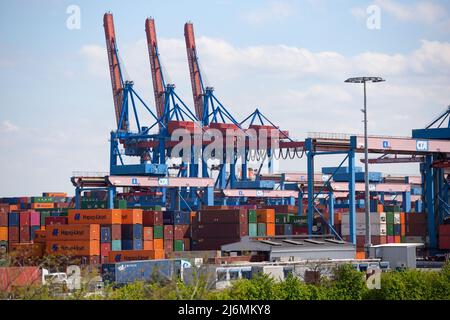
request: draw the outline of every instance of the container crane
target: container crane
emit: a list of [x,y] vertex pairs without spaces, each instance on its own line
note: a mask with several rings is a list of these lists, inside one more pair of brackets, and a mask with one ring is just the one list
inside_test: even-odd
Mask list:
[[[103,21],[107,50],[109,65],[113,96],[117,125],[119,125],[120,120],[122,112],[123,94],[123,81],[118,58],[117,52],[116,39],[114,27],[113,16],[111,13],[105,13]],[[128,130],[128,117],[122,123],[119,129],[126,131]]]

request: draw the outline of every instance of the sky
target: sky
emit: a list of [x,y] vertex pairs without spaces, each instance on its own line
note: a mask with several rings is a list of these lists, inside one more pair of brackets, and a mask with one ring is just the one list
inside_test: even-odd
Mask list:
[[[237,119],[242,120],[257,107],[269,118],[296,139],[304,139],[311,132],[362,133],[362,86],[346,84],[343,80],[353,76],[382,76],[387,82],[368,85],[369,134],[396,136],[411,136],[411,129],[424,127],[450,104],[450,2],[436,0],[414,1],[390,0],[345,0],[327,1],[323,0],[239,1],[226,0],[190,1],[82,1],[43,0],[19,1],[0,0],[0,92],[2,97],[0,117],[0,196],[29,196],[48,191],[63,191],[74,194],[70,179],[73,172],[107,172],[109,167],[109,133],[115,126],[114,111],[103,27],[103,14],[108,11],[113,12],[120,56],[129,79],[134,81],[136,90],[150,106],[154,106],[150,68],[145,42],[144,21],[149,16],[155,18],[160,54],[168,82],[175,83],[177,92],[189,106],[193,105],[183,32],[184,22],[193,21],[202,74],[207,84],[215,88],[215,94]],[[393,174],[418,174],[418,164],[402,165],[373,165],[370,170]],[[277,170],[306,172],[306,161],[297,159],[278,164]],[[317,158],[316,167],[339,165],[338,157]],[[73,20],[73,6],[79,10],[79,19]]]

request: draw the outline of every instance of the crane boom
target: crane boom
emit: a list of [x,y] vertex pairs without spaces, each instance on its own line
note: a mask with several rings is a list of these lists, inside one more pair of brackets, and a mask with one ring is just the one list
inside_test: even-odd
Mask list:
[[201,77],[200,70],[198,63],[198,59],[196,51],[195,37],[194,35],[193,24],[189,22],[185,24],[184,31],[187,52],[190,74],[193,96],[194,103],[196,115],[198,119],[203,120],[203,110],[204,104],[203,93],[203,86]]
[[[103,21],[107,50],[109,65],[113,96],[117,125],[119,125],[121,115],[122,111],[123,95],[123,82],[121,76],[119,61],[117,53],[116,40],[113,17],[112,13],[105,13]],[[121,128],[117,128],[123,130],[127,130],[128,122],[127,124],[126,117],[122,123]]]
[[155,98],[155,102],[157,113],[157,117],[160,118],[164,115],[165,99],[165,89],[161,66],[158,55],[157,42],[155,24],[153,18],[147,18],[145,22],[145,29],[146,33],[149,56],[151,67],[153,85]]

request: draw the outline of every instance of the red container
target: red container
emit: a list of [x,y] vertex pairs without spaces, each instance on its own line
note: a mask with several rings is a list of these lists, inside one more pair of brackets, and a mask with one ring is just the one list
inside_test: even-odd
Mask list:
[[386,236],[372,236],[372,244],[375,245],[386,244]]
[[20,238],[20,236],[19,227],[15,226],[10,226],[8,229],[8,241],[11,242],[19,242]]
[[66,225],[67,223],[67,217],[45,217],[45,225]]
[[174,229],[172,225],[164,225],[164,237],[165,241],[167,239],[173,240],[174,236],[173,232],[174,232],[173,228]]
[[173,252],[173,239],[165,239],[164,242],[164,250],[166,253],[171,252]]
[[438,231],[439,237],[450,237],[450,224],[446,224],[448,225],[439,225],[439,229]]
[[29,286],[35,284],[40,284],[42,280],[41,279],[41,272],[39,267],[0,267],[0,291],[7,292],[11,291],[15,287],[20,287]]
[[275,227],[275,235],[284,235],[284,225],[282,224],[276,224]]
[[120,224],[115,224],[111,225],[111,240],[120,240],[122,239],[121,230],[122,229]]
[[19,239],[21,243],[26,242],[30,242],[30,227],[28,226],[20,226],[19,237]]
[[229,238],[205,239],[201,239],[193,240],[192,243],[192,250],[221,250],[221,246],[227,244],[238,242],[241,240],[238,238],[232,239],[234,238]]
[[242,237],[248,235],[248,224],[194,224],[192,231],[192,239],[207,238],[237,238]]
[[152,241],[153,239],[153,227],[143,227],[143,240],[146,241]]
[[293,235],[307,235],[308,233],[308,227],[302,226],[295,226],[294,224],[293,229]]
[[449,250],[450,248],[450,235],[439,235],[439,249],[444,250]]
[[190,236],[189,232],[190,226],[188,225],[175,225],[174,228],[174,239],[177,240],[183,240],[183,238],[187,238]]
[[8,225],[8,212],[6,210],[2,210],[0,207],[0,227],[7,227]]
[[30,226],[40,226],[40,213],[35,211],[31,211],[30,214]]
[[387,236],[386,239],[387,237],[386,241],[387,239],[387,243],[395,243],[395,236]]
[[159,225],[163,225],[163,212],[161,211],[146,210],[142,212],[143,224],[145,226],[152,226]]
[[30,212],[28,211],[23,211],[19,213],[20,219],[20,226],[30,226]]
[[246,224],[248,219],[247,210],[243,209],[237,210],[205,210],[207,211],[202,210],[198,212],[194,220],[194,221],[205,224],[209,223],[214,224],[226,224],[224,223],[233,224]]
[[101,243],[100,248],[100,255],[104,257],[104,256],[108,256],[110,251],[111,251],[111,243]]

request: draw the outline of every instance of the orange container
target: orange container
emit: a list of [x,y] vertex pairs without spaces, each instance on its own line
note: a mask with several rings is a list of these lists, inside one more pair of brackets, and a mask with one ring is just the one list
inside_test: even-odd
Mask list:
[[100,240],[100,224],[86,224],[82,225],[74,224],[72,225],[48,225],[46,231],[46,239],[49,240]]
[[54,208],[54,203],[32,203],[31,206],[32,209],[47,209]]
[[110,263],[116,262],[129,261],[146,260],[153,259],[152,256],[152,250],[123,250],[119,251],[110,251],[108,257],[108,261],[112,262]]
[[153,240],[144,240],[143,243],[143,249],[146,250],[154,250],[154,245]]
[[190,245],[191,239],[189,238],[185,238],[183,239],[185,251],[190,251]]
[[146,241],[152,241],[153,239],[153,227],[143,227],[143,240]]
[[192,224],[194,219],[196,216],[197,212],[191,212],[190,215],[190,223]]
[[401,236],[394,236],[394,239],[395,243],[401,243]]
[[266,226],[266,235],[269,236],[275,236],[275,223],[267,223]]
[[378,204],[377,207],[377,212],[379,213],[384,212],[384,208],[383,204]]
[[143,213],[142,209],[120,209],[121,211],[122,220],[122,224],[142,224],[143,222],[142,211]]
[[41,243],[12,243],[9,247],[10,252],[13,252],[25,258],[34,257],[42,257],[44,253],[44,251],[45,245]]
[[366,259],[366,253],[363,251],[357,251],[356,254],[355,258],[358,259]]
[[74,209],[68,209],[68,224],[121,224],[122,220],[121,209],[80,209],[82,210]]
[[65,240],[54,241],[46,240],[46,250],[47,254],[54,255],[80,256],[100,256],[100,243],[98,240],[86,241],[63,241]]
[[42,196],[47,197],[67,197],[67,193],[61,192],[47,192],[42,194],[44,195]]
[[154,239],[153,242],[154,246],[154,250],[163,250],[164,248],[164,240],[162,239]]
[[407,225],[403,224],[401,226],[401,236],[406,236],[406,226]]
[[36,230],[35,233],[35,237],[33,241],[36,243],[45,243],[46,239],[46,231],[45,229],[43,230]]
[[10,213],[11,211],[15,211],[20,210],[19,205],[10,205],[9,208]]
[[165,259],[165,254],[164,250],[158,249],[156,250],[151,250],[151,259]]
[[406,213],[402,212],[400,214],[400,224],[404,225],[405,223],[405,214]]
[[256,210],[257,216],[257,222],[260,223],[275,223],[275,210],[273,209],[258,209]]
[[8,227],[0,227],[0,241],[8,241]]

